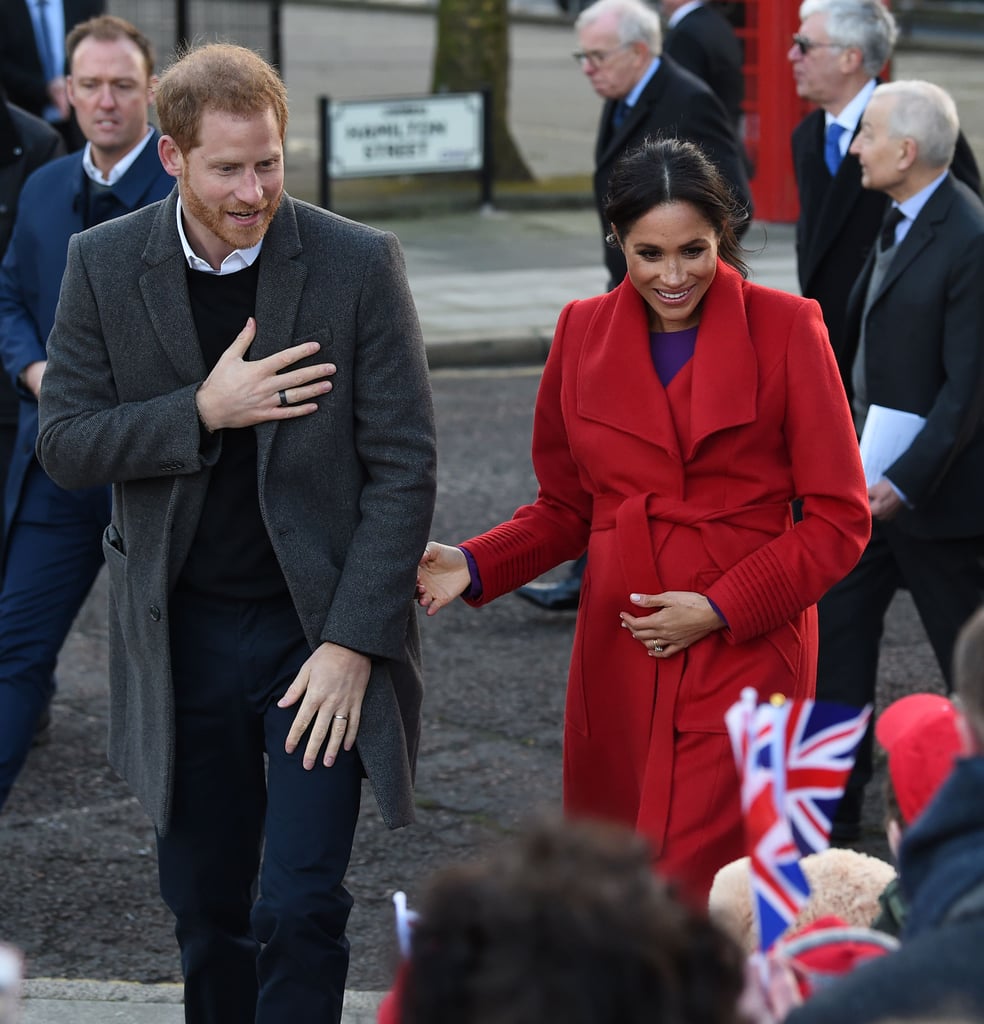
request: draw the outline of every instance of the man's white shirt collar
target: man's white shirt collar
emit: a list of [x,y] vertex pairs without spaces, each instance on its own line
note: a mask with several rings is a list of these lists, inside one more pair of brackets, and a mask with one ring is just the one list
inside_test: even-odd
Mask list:
[[214,269],[210,264],[195,253],[188,241],[183,224],[181,199],[179,195],[176,207],[177,227],[183,251],[189,268],[201,272],[219,276],[235,273],[251,266],[259,256],[263,242],[263,238],[252,247],[235,250],[224,259],[219,269]]
[[82,162],[85,173],[92,181],[104,186],[112,186],[126,173],[142,152],[153,134],[154,128],[149,128],[147,133],[141,141],[114,165],[105,177],[92,161],[91,150],[91,143],[87,142],[83,152]]

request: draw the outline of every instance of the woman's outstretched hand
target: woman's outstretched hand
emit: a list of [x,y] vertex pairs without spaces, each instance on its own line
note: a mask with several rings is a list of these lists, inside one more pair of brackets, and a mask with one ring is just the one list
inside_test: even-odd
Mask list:
[[464,553],[457,547],[429,541],[418,566],[417,587],[417,603],[427,610],[427,615],[432,615],[467,590],[471,582],[470,574]]

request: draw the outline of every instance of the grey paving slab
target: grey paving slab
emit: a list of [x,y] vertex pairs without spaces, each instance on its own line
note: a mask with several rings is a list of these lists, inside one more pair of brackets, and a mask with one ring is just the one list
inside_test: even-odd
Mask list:
[[[28,982],[19,1024],[102,1024],[117,1021],[127,1024],[181,1024],[184,1020],[180,985],[138,985],[127,983],[75,981],[40,980]],[[349,992],[346,996],[342,1024],[372,1024],[375,1019],[382,992]]]

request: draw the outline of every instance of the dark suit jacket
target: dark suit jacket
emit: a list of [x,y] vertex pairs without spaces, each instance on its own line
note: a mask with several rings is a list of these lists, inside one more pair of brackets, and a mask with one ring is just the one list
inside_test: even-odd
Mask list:
[[[825,125],[824,111],[816,109],[797,125],[792,134],[792,153],[800,207],[796,230],[797,267],[802,294],[817,300],[821,307],[845,386],[850,394],[850,376],[855,350],[845,331],[845,311],[847,300],[876,238],[889,201],[884,193],[862,188],[860,164],[850,152],[846,155],[835,177],[831,178],[823,156]],[[953,165],[954,175],[979,193],[981,184],[976,162],[968,144],[961,133]]]
[[[884,474],[906,495],[914,508],[903,508],[896,519],[900,528],[913,535],[936,539],[984,535],[984,269],[984,203],[966,186],[949,174],[926,204],[899,245],[865,317],[865,371],[868,402],[925,416],[926,424],[909,447]],[[874,256],[872,252],[849,298],[846,325],[849,338],[856,349]]]
[[[413,820],[412,775],[420,730],[421,680],[419,638],[413,600],[418,559],[429,534],[435,484],[433,417],[423,343],[397,238],[284,196],[263,242],[256,296],[257,333],[249,354],[256,360],[308,339],[322,347],[307,363],[328,359],[337,365],[333,388],[312,416],[257,424],[257,486],[275,552],[311,648],[328,640],[365,653],[373,662],[356,745],[387,826],[398,827]],[[59,485],[70,488],[114,483],[113,521],[103,540],[110,582],[110,762],[128,781],[160,830],[167,830],[174,776],[174,715],[167,615],[148,614],[148,605],[164,609],[192,542],[224,431],[202,435],[194,397],[206,373],[188,298],[187,269],[176,227],[176,191],[165,201],[72,237],[42,392],[39,452],[44,468]]]
[[[0,260],[6,250],[12,231],[19,198],[24,182],[33,171],[55,157],[64,154],[64,145],[60,135],[44,121],[0,99]],[[0,375],[0,425],[11,425],[17,422],[18,402],[16,394],[4,375]],[[7,469],[0,466],[0,480]]]
[[[751,194],[739,143],[723,107],[706,84],[690,72],[678,66],[671,57],[663,56],[657,70],[617,131],[611,130],[616,101],[606,101],[602,111],[595,153],[594,191],[604,237],[611,231],[603,213],[611,172],[619,156],[628,149],[637,146],[648,136],[676,137],[699,144],[717,165],[751,215]],[[609,271],[612,285],[619,283],[625,275],[626,267],[621,251],[606,244],[604,258]]]
[[[39,117],[48,103],[47,84],[38,51],[31,15],[25,0],[0,0],[0,78],[10,101]],[[105,0],[63,0],[66,34],[78,23],[105,12]]]
[[[27,365],[46,358],[45,343],[54,321],[69,239],[84,228],[84,174],[80,151],[44,165],[29,178],[21,192],[20,211],[7,253],[0,268],[0,356],[10,379],[14,380]],[[164,171],[157,153],[156,131],[132,166],[113,188],[118,216],[158,200],[170,192],[175,181]],[[32,394],[22,391],[18,421],[18,436],[9,471],[4,502],[5,522],[10,523],[19,503],[24,477],[33,458],[37,431],[37,404]]]
[[742,46],[727,18],[713,3],[706,3],[688,14],[675,26],[667,32],[664,39],[663,52],[707,83],[726,109],[737,132],[739,127],[745,88],[744,83]]

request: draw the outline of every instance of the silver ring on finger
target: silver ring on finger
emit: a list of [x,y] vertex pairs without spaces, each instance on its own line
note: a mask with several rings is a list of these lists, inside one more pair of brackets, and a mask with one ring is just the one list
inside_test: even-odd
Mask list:
[[349,719],[349,715],[336,714],[332,717],[336,720],[341,720],[346,721]]
[[291,404],[287,401],[286,390],[282,389],[278,392],[279,399],[279,403],[281,407],[287,407]]

